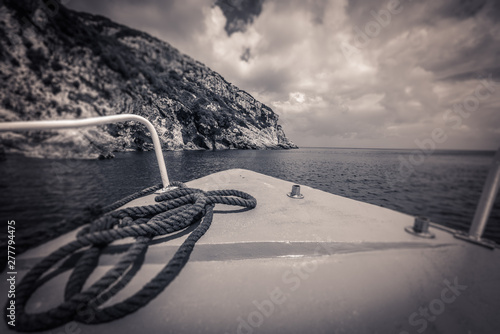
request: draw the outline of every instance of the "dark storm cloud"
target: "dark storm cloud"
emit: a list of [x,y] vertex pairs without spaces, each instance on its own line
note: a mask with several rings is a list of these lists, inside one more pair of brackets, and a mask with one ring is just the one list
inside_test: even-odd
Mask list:
[[[497,68],[485,68],[479,71],[467,72],[461,73],[454,75],[442,78],[440,78],[440,80],[453,82],[460,81],[476,80],[480,78],[486,77],[490,75],[497,80],[500,79],[500,67],[495,67]],[[497,56],[500,57],[500,55]]]
[[148,32],[154,36],[166,41],[185,52],[192,54],[189,55],[196,57],[191,47],[194,42],[193,38],[205,29],[205,14],[203,10],[212,4],[213,0],[151,0],[147,1],[133,0],[69,0],[67,6],[72,9],[76,10],[105,16],[115,21],[136,29]]
[[259,16],[262,10],[262,5],[265,0],[217,0],[214,4],[220,7],[226,18],[225,30],[229,36],[236,32],[244,32],[247,26],[252,23],[255,17]]
[[[428,8],[433,12],[432,16],[422,17],[418,18],[425,22],[430,23],[438,17],[448,17],[463,20],[478,14],[488,2],[488,0],[454,0],[450,1],[446,0],[434,1],[422,1],[400,0],[393,3],[398,3],[402,7],[410,7],[414,6],[419,7],[424,6]],[[390,2],[386,0],[373,0],[369,1],[363,0],[348,0],[347,13],[354,18],[362,18],[366,20],[370,15],[370,11],[378,8],[382,9]]]
[[441,15],[445,23],[447,18],[451,19],[450,26],[454,24],[458,25],[470,22],[465,29],[457,30],[450,30],[444,33],[443,37],[448,37],[450,41],[456,41],[439,48],[439,44],[434,44],[429,49],[431,57],[423,58],[421,63],[424,68],[434,72],[437,78],[443,80],[467,80],[484,72],[491,73],[496,72],[500,55],[499,30],[493,28],[497,25],[498,20],[493,13],[499,9],[498,2],[494,1],[480,1],[459,0],[448,2],[437,10],[437,15]]
[[251,52],[250,48],[245,48],[240,58],[242,60],[246,62],[248,62],[250,60],[251,56]]
[[458,19],[466,19],[475,15],[487,4],[487,0],[457,0],[444,5],[441,9],[440,14],[444,17],[452,17]]
[[310,7],[312,15],[312,19],[314,23],[319,24],[323,24],[324,20],[324,16],[326,8],[328,5],[328,1],[326,0],[314,0],[312,1],[311,2],[311,7]]
[[[415,50],[414,56],[415,64],[435,74],[437,79],[460,78],[471,77],[466,73],[475,72],[483,72],[496,67],[500,54],[500,44],[498,40],[500,31],[492,29],[496,26],[500,17],[500,1],[474,0],[413,1],[407,0],[400,0],[400,8],[401,14],[391,15],[389,24],[381,29],[380,33],[369,41],[367,48],[382,49],[394,41],[395,37],[406,31],[409,33],[408,46],[413,48],[419,44],[425,45],[425,49]],[[368,3],[361,0],[350,0],[346,9],[354,28],[366,33],[368,22],[376,22],[376,15],[380,15],[383,11],[387,12],[387,0],[378,0]],[[433,31],[434,36],[422,36],[424,32]]]

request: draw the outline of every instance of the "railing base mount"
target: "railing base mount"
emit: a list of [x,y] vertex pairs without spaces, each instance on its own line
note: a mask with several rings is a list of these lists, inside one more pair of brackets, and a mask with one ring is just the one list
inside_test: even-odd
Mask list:
[[482,246],[488,248],[492,250],[493,250],[498,247],[497,246],[495,242],[485,239],[481,238],[477,238],[468,234],[464,232],[458,232],[454,234],[454,237],[463,240]]

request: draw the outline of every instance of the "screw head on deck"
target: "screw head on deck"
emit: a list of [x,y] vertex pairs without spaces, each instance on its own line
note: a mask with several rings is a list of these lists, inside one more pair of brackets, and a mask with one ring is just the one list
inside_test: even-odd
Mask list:
[[298,185],[293,185],[292,188],[291,192],[287,194],[287,196],[296,199],[303,199],[304,197],[300,192],[300,186]]
[[429,232],[429,226],[430,222],[429,218],[421,216],[417,216],[419,217],[415,217],[414,224],[415,225],[411,226],[405,227],[405,231],[416,236],[424,238],[435,238],[435,235],[433,233]]

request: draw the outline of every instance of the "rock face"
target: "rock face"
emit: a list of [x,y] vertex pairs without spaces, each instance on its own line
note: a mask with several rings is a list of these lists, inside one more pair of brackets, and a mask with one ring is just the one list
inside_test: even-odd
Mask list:
[[[278,116],[268,107],[227,81],[219,74],[164,42],[143,33],[115,23],[104,17],[71,11],[54,1],[6,0],[0,6],[0,121],[71,119],[126,113],[138,114],[150,120],[157,130],[164,149],[173,150],[206,149],[242,149],[297,148],[286,136],[278,123]],[[139,123],[130,122],[71,130],[0,133],[0,147],[7,153],[20,153],[30,156],[84,158],[109,157],[112,151],[152,150],[152,142],[145,127]]]

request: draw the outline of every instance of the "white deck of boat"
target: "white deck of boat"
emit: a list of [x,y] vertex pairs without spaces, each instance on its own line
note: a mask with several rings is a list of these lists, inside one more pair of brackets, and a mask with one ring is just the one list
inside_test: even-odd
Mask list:
[[[302,200],[292,199],[285,195],[291,190],[292,183],[243,169],[232,169],[189,182],[188,186],[205,190],[236,189],[247,192],[258,199],[257,209],[236,213],[237,208],[217,204],[212,227],[198,242],[187,265],[169,287],[146,307],[120,320],[98,326],[75,323],[78,333],[107,333],[111,332],[134,333],[145,331],[152,333],[464,333],[494,333],[500,331],[500,319],[496,316],[500,308],[500,253],[456,239],[449,233],[431,227],[436,239],[424,239],[405,233],[404,227],[413,225],[413,217],[384,208],[348,199],[301,185]],[[175,239],[163,238],[150,247],[141,270],[121,293],[108,301],[106,306],[123,299],[139,289],[162,268],[185,238],[185,234]],[[47,283],[33,296],[28,311],[35,312],[60,304],[68,271]],[[18,281],[30,266],[66,242],[74,232],[27,252],[18,258]],[[101,257],[100,266],[91,277],[91,281],[101,276],[120,256],[108,254]],[[152,204],[152,195],[132,202],[128,206]],[[444,280],[463,286],[454,295]],[[5,306],[6,294],[0,295],[0,302]],[[1,322],[0,331],[6,333],[5,322]],[[63,326],[51,333],[67,332]],[[3,279],[3,292],[8,290]]]

